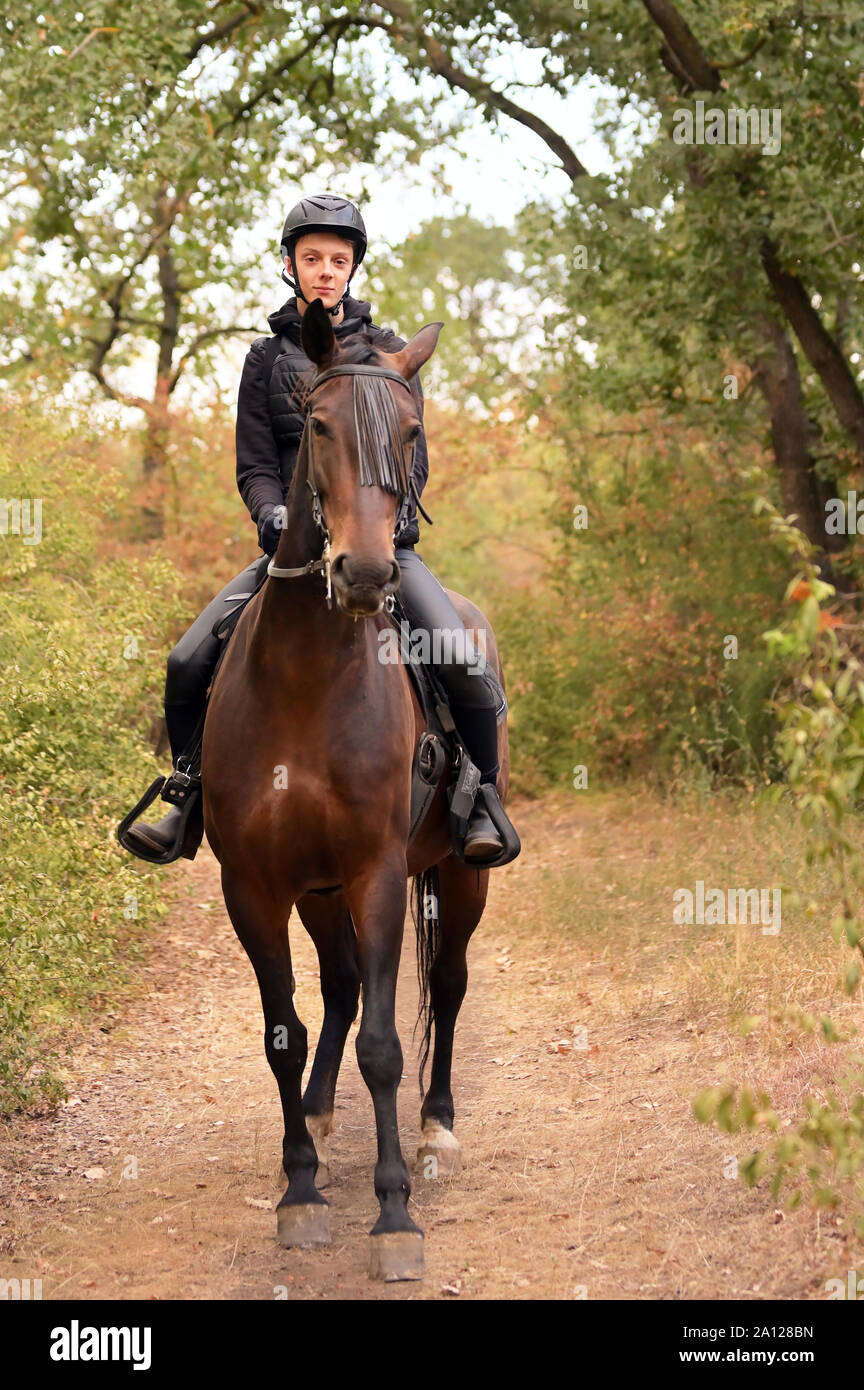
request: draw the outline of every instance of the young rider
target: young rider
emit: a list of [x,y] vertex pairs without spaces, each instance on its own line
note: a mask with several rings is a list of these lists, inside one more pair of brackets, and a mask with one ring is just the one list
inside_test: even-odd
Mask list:
[[[361,213],[350,200],[329,194],[302,199],[288,214],[282,236],[283,279],[296,295],[267,318],[278,341],[264,337],[253,342],[245,361],[239,390],[236,435],[237,484],[256,526],[263,553],[216,596],[180,640],[169,656],[165,692],[165,716],[175,768],[192,740],[206,705],[207,693],[222,643],[212,628],[227,611],[226,604],[248,598],[263,581],[266,564],[277,548],[284,511],[284,501],[297,459],[304,422],[297,386],[313,367],[300,346],[301,319],[312,301],[320,299],[332,318],[337,340],[359,332],[381,352],[396,352],[406,345],[403,339],[372,322],[369,303],[350,297],[350,281],[366,253],[367,237]],[[413,498],[405,526],[396,539],[395,555],[400,569],[400,595],[412,630],[452,633],[446,660],[435,666],[448,694],[455,723],[480,774],[493,792],[498,771],[497,716],[501,700],[500,686],[473,649],[453,603],[413,549],[420,537]],[[122,839],[127,848],[147,859],[179,849],[181,811],[174,806],[156,825],[133,824]],[[463,853],[479,865],[498,856],[504,842],[479,796],[466,833]],[[426,444],[422,432],[416,442],[413,464],[414,494],[418,498],[429,474]],[[409,383],[417,396],[422,420],[423,395],[418,372]],[[193,858],[200,842],[200,833],[191,845],[185,841],[182,853]]]

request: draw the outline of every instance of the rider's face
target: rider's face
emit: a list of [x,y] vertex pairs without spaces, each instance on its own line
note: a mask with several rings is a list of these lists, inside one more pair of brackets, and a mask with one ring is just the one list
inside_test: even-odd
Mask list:
[[[299,238],[294,251],[294,277],[309,302],[319,297],[326,308],[332,308],[340,301],[352,270],[354,249],[352,243],[331,233],[312,233]],[[306,306],[301,299],[298,306],[303,311]],[[290,262],[286,256],[285,263],[290,272]]]

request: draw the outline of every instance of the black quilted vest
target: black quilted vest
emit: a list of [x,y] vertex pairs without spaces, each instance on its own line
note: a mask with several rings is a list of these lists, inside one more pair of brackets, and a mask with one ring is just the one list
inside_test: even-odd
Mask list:
[[[299,403],[299,382],[313,367],[300,346],[301,317],[296,308],[297,300],[293,298],[267,318],[271,328],[280,338],[280,350],[272,365],[268,399],[271,423],[279,454],[282,486],[287,493],[296,461],[304,425],[304,415]],[[344,304],[344,319],[333,327],[337,339],[361,331],[383,351],[397,351],[405,342],[390,331],[371,324],[371,304],[348,297]]]

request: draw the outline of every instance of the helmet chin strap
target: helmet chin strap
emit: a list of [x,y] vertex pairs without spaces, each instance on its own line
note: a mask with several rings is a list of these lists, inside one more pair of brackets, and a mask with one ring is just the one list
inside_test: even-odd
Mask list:
[[[283,267],[281,274],[282,280],[292,288],[298,298],[302,298],[307,305],[312,305],[300,288],[299,283],[295,284],[294,280],[289,276]],[[325,310],[334,318],[339,312],[344,302],[349,295],[351,279],[353,278],[354,268],[352,268],[352,272],[349,276],[344,293],[336,305],[332,308]]]

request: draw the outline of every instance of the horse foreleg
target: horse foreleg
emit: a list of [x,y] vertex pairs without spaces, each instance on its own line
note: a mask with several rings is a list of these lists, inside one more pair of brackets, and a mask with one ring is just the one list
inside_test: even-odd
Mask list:
[[356,1045],[359,1067],[372,1096],[376,1125],[378,1154],[373,1181],[381,1212],[370,1234],[371,1246],[370,1277],[389,1281],[421,1278],[424,1271],[422,1233],[408,1214],[407,1205],[411,1190],[408,1170],[400,1147],[397,1116],[397,1092],[402,1073],[403,1057],[395,1021],[395,996],[406,905],[406,865],[403,857],[366,867],[347,889],[348,905],[356,928],[363,995],[363,1010]]
[[283,1164],[290,1183],[277,1208],[278,1238],[283,1246],[328,1244],[330,1240],[327,1203],[316,1188],[314,1179],[318,1161],[314,1144],[307,1128],[301,1100],[301,1079],[307,1056],[307,1033],[294,1008],[290,947],[287,926],[291,903],[278,903],[258,882],[228,872],[223,865],[222,880],[224,898],[234,929],[254,968],[260,991],[265,1022],[265,1052],[279,1089],[284,1121]]
[[429,975],[430,1013],[435,1026],[430,1085],[421,1108],[422,1137],[416,1158],[424,1178],[433,1179],[458,1173],[461,1167],[461,1146],[453,1133],[454,1113],[451,1079],[455,1025],[467,986],[467,945],[484,911],[488,886],[488,872],[467,867],[451,857],[439,865],[439,901],[440,939]]
[[360,975],[357,957],[357,939],[344,894],[327,897],[304,896],[297,903],[298,913],[316,948],[320,969],[320,984],[324,1007],[324,1016],[311,1072],[303,1098],[307,1126],[315,1143],[319,1164],[315,1182],[320,1189],[327,1186],[330,1177],[329,1138],[332,1128],[336,1084],[348,1031],[357,1014],[360,989]]

